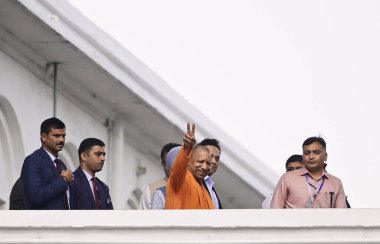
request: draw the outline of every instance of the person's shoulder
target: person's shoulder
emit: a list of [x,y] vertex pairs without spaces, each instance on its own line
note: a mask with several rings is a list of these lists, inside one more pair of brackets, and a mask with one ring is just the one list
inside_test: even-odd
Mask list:
[[107,185],[107,184],[99,178],[97,176],[96,178],[97,180],[100,184],[108,186]]
[[46,152],[41,148],[39,148],[27,156],[24,161],[24,164],[29,165],[29,163],[32,163],[34,165],[37,163],[41,162],[45,157],[44,156],[44,152],[48,158],[48,156]]
[[308,175],[308,170],[304,167],[302,167],[302,168],[287,172],[285,174],[290,176],[291,177],[298,177],[302,176],[303,178],[307,173]]
[[73,174],[76,176],[80,176],[80,177],[84,175],[84,174],[81,168],[79,166],[74,172],[73,170]]
[[300,177],[303,177],[307,172],[308,171],[304,168],[300,168],[302,169],[293,170],[293,171],[286,172],[281,176],[280,180],[286,181],[296,179]]
[[291,172],[287,172],[283,173],[281,177],[279,178],[289,178],[297,176],[299,174],[294,173],[294,171],[289,171]]
[[98,178],[96,178],[99,184],[100,184],[108,190],[109,188],[107,184]]
[[333,181],[337,182],[341,182],[341,179],[331,174],[326,172],[326,174],[327,178]]
[[[148,184],[149,186],[154,185],[159,185],[166,184],[166,183],[168,179],[167,177],[162,177],[164,178],[161,178]],[[158,186],[157,188],[159,188]]]
[[164,178],[162,178],[153,182],[149,183],[148,186],[151,192],[154,193],[154,191],[155,191],[159,188],[166,185],[166,184],[168,180],[165,176]]
[[30,159],[31,159],[39,157],[42,157],[45,152],[46,156],[47,154],[42,147],[38,149],[37,149],[26,157]]
[[[84,185],[84,181],[85,183],[87,179],[83,172],[82,173],[80,168],[78,168],[73,172],[74,178],[74,179],[71,183],[70,188],[73,189],[78,189],[83,187]],[[86,178],[86,180],[83,180],[83,178]]]

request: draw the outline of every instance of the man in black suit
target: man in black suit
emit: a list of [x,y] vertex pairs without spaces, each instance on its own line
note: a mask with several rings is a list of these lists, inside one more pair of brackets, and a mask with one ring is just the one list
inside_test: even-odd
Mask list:
[[24,186],[25,200],[25,209],[38,210],[52,210],[69,209],[69,183],[73,180],[73,176],[71,170],[67,169],[65,165],[58,157],[58,152],[64,148],[66,132],[65,131],[65,124],[60,120],[56,118],[51,118],[42,122],[40,130],[40,139],[43,146],[25,158],[22,168],[21,177],[22,185]]
[[80,165],[74,172],[75,180],[71,186],[71,200],[72,209],[114,209],[112,204],[108,186],[94,175],[102,170],[105,160],[105,145],[103,141],[95,138],[87,138],[81,142],[78,151]]
[[221,147],[219,141],[215,139],[207,138],[202,141],[198,144],[205,146],[209,149],[210,153],[211,160],[210,163],[209,172],[207,176],[202,180],[203,185],[205,185],[210,195],[213,202],[215,208],[218,209],[222,209],[222,205],[218,195],[216,192],[213,179],[211,177],[216,171],[218,168],[221,152]]

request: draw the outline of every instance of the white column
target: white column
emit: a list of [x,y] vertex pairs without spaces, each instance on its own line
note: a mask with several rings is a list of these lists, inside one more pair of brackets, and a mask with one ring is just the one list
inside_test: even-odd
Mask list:
[[108,178],[111,183],[110,190],[114,209],[124,209],[126,204],[124,185],[126,181],[125,167],[124,148],[124,122],[122,118],[119,117],[115,119],[111,133],[111,141],[110,150],[111,154],[110,161],[111,169],[109,172],[109,176]]

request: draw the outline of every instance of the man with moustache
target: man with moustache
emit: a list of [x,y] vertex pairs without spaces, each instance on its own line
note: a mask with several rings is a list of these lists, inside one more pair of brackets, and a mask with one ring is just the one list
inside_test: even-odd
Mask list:
[[193,124],[190,129],[190,125],[188,122],[187,127],[187,132],[183,138],[184,144],[181,148],[176,158],[169,177],[166,188],[166,194],[165,209],[214,209],[214,206],[206,187],[202,183],[202,181],[208,174],[211,159],[209,149],[205,146],[200,145],[194,146],[195,142],[195,125]]
[[302,148],[303,148],[303,161],[305,167],[297,170],[285,173],[280,179],[273,195],[273,198],[271,204],[271,208],[346,208],[345,194],[342,183],[340,179],[328,173],[324,169],[325,165],[325,161],[327,161],[326,144],[325,140],[320,137],[310,137],[304,141]]
[[74,172],[75,180],[71,187],[72,204],[72,209],[84,209],[88,210],[95,209],[99,210],[104,209],[114,209],[112,204],[108,186],[94,175],[103,169],[105,158],[105,145],[103,141],[95,138],[87,138],[81,142],[78,151],[80,166]]
[[22,168],[21,176],[21,180],[24,187],[25,199],[25,209],[30,210],[58,210],[69,209],[69,200],[70,196],[69,191],[69,184],[74,180],[71,170],[67,169],[65,165],[58,157],[58,152],[64,148],[66,134],[65,129],[65,124],[57,118],[51,118],[42,122],[40,129],[41,148],[37,150],[25,158]]
[[222,209],[222,205],[218,195],[214,186],[214,181],[211,177],[216,171],[218,169],[221,152],[221,147],[219,141],[215,139],[207,138],[203,140],[198,144],[201,145],[206,146],[210,151],[210,155],[211,159],[210,163],[209,172],[207,176],[202,180],[202,183],[206,186],[209,193],[212,199],[215,209]]

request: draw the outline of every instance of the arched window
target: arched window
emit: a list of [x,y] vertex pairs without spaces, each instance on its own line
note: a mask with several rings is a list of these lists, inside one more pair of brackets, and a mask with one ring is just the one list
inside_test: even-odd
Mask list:
[[12,187],[15,181],[19,178],[23,161],[25,156],[19,124],[15,113],[11,105],[8,100],[4,97],[0,95],[0,209],[8,209],[9,203],[9,195]]

